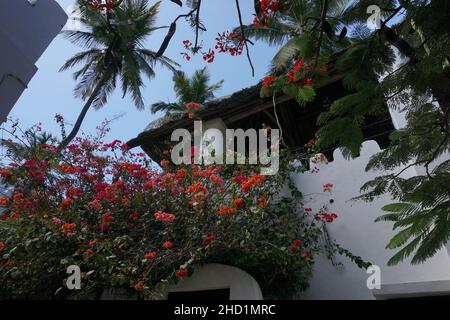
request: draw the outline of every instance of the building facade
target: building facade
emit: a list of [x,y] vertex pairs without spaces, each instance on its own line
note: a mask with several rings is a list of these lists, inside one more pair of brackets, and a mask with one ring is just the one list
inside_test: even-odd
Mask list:
[[55,0],[2,0],[0,3],[0,56],[0,123],[4,122],[7,116],[28,85],[30,81],[37,71],[36,63],[39,58],[65,25],[67,20],[67,15]]
[[[363,125],[364,141],[359,156],[353,159],[346,159],[337,146],[326,152],[327,161],[318,161],[311,163],[310,168],[316,168],[302,173],[291,173],[294,182],[303,195],[302,203],[316,212],[326,203],[328,211],[338,214],[338,219],[327,226],[329,237],[354,254],[373,264],[369,270],[362,269],[345,257],[336,254],[332,260],[320,255],[316,261],[309,289],[299,294],[298,299],[391,299],[425,297],[450,296],[450,245],[443,247],[434,257],[419,265],[411,265],[408,259],[395,266],[388,266],[387,263],[395,251],[386,249],[386,245],[394,234],[392,222],[374,222],[376,218],[384,214],[382,207],[393,202],[389,195],[384,195],[371,202],[355,201],[351,199],[360,195],[360,189],[363,184],[381,174],[380,172],[366,172],[365,168],[370,158],[387,146],[389,133],[404,127],[406,122],[404,113],[396,111],[403,108],[390,108],[386,104],[386,112],[378,118],[370,119]],[[258,87],[252,87],[210,103],[197,115],[203,120],[203,129],[216,128],[224,134],[226,129],[237,129],[261,128],[261,124],[268,124],[274,128],[278,127],[274,119],[272,101],[266,101],[258,97]],[[292,148],[303,146],[317,131],[316,123],[317,117],[321,112],[327,97],[333,97],[342,92],[339,75],[332,75],[330,82],[317,90],[317,98],[309,108],[300,108],[293,99],[283,96],[277,98],[278,115],[287,144]],[[174,129],[181,128],[192,129],[192,119],[168,115],[163,119],[150,124],[144,132],[128,143],[131,147],[141,146],[156,162],[163,146],[158,146],[158,142],[167,140]],[[402,177],[406,178],[424,174],[424,168],[420,166],[412,166],[403,172]],[[323,184],[333,184],[332,192],[322,192]],[[219,145],[216,150],[220,150],[224,147]]]

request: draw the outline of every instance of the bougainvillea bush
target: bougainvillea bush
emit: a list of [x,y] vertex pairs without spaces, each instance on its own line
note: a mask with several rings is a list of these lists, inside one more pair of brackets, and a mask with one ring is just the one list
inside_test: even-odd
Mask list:
[[[0,197],[0,204],[3,208],[0,221],[0,295],[9,298],[98,298],[105,289],[120,289],[137,298],[157,298],[166,286],[192,274],[194,265],[212,262],[234,265],[248,271],[258,280],[266,297],[286,298],[307,287],[315,256],[321,249],[322,224],[327,222],[308,218],[309,213],[297,214],[300,204],[297,199],[280,197],[277,193],[285,179],[284,172],[277,176],[261,176],[255,166],[171,166],[169,160],[162,160],[162,171],[153,167],[151,162],[144,154],[132,152],[118,140],[108,143],[102,142],[106,130],[102,127],[97,136],[79,138],[59,154],[55,146],[58,142],[34,128],[26,132],[20,143],[9,140],[5,142],[8,158],[0,172],[4,185],[12,187],[12,193]],[[68,290],[65,286],[66,272],[69,265],[78,265],[82,273],[82,290]]]

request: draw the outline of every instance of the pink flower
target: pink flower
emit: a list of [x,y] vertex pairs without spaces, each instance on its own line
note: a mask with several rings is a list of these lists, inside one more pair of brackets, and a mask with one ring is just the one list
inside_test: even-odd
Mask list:
[[175,215],[161,211],[159,211],[154,214],[155,219],[162,222],[170,223],[174,221],[175,219]]

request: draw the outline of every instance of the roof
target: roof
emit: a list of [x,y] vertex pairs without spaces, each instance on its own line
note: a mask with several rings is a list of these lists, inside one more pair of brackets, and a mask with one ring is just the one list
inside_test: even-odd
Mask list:
[[[208,120],[220,117],[227,125],[269,108],[273,107],[273,103],[272,98],[260,98],[260,92],[261,85],[259,84],[251,87],[245,88],[230,95],[213,100],[205,104],[204,108],[195,112],[195,118],[203,120]],[[140,146],[148,153],[150,143],[160,142],[161,138],[167,138],[175,129],[184,128],[189,130],[193,128],[193,121],[187,117],[186,113],[180,112],[168,113],[164,116],[152,122],[135,138],[126,143],[132,148]],[[336,74],[330,76],[326,82],[321,85],[322,88],[342,79],[341,75]],[[276,98],[276,103],[278,104],[294,99],[283,94]]]
[[[223,119],[225,123],[227,123],[227,119],[241,112],[249,109],[249,104],[254,105],[258,105],[267,100],[259,97],[260,84],[251,87],[243,89],[230,95],[216,99],[206,103],[204,107],[195,113],[196,118],[207,120],[219,117]],[[145,140],[159,136],[163,136],[177,128],[189,128],[193,126],[193,121],[186,116],[186,113],[180,112],[173,113],[168,113],[162,117],[152,122],[146,127],[144,131],[135,138],[126,143],[132,148],[136,147],[145,143]]]

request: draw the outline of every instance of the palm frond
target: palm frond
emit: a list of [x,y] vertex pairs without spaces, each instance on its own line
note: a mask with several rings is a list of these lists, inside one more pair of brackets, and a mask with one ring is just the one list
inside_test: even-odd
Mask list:
[[87,60],[94,60],[95,57],[99,55],[102,51],[98,49],[91,49],[86,51],[82,52],[76,54],[64,63],[64,64],[60,69],[59,71],[61,72],[73,67],[78,64],[83,62]]
[[174,103],[166,103],[161,101],[155,103],[150,106],[150,109],[152,113],[163,112],[184,111],[184,106]]

